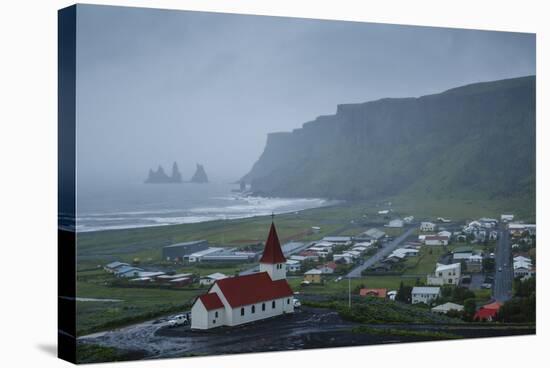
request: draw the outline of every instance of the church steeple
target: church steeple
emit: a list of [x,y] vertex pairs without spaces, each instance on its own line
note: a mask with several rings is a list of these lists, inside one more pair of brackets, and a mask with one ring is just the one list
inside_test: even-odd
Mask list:
[[286,279],[286,259],[283,254],[274,223],[272,222],[267,240],[265,246],[263,254],[260,260],[260,272],[268,272],[272,279],[273,280]]

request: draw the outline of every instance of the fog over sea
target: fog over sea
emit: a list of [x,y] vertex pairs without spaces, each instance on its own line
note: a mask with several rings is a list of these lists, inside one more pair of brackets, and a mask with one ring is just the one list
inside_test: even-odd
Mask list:
[[228,219],[235,219],[291,212],[330,205],[337,202],[316,198],[273,198],[244,196],[231,190],[239,185],[222,183],[196,184],[192,183],[170,184],[151,184],[136,183],[122,186],[101,187],[91,186],[85,187],[79,186],[77,196],[77,232],[83,232],[134,228],[192,223]]

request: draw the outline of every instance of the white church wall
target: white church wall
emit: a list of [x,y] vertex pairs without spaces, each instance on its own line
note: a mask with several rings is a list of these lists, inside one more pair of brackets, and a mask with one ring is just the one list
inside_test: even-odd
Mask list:
[[[289,313],[293,312],[293,308],[291,309],[285,306],[287,302],[287,299],[290,299],[290,306],[292,306],[292,297],[290,296],[286,298],[275,299],[275,307],[273,309],[272,300],[264,302],[238,307],[232,310],[231,326],[247,323],[280,315],[284,313]],[[255,306],[255,312],[252,314],[252,306]],[[241,308],[244,308],[244,315],[241,315]],[[262,306],[265,302],[265,311],[262,310]]]

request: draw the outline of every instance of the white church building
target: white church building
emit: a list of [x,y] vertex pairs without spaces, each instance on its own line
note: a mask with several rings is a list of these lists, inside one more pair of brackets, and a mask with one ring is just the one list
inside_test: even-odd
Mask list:
[[223,326],[234,326],[280,315],[294,312],[293,293],[286,279],[286,260],[283,254],[274,224],[272,223],[263,254],[260,260],[260,272],[248,275],[225,278],[215,282],[207,292],[196,299],[191,310],[191,329],[208,329]]

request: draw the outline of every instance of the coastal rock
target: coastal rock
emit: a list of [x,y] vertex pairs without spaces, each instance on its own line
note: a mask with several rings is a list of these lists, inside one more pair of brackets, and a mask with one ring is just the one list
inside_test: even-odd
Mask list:
[[208,183],[208,178],[203,166],[204,165],[198,164],[196,164],[196,170],[190,181],[193,183]]
[[171,176],[167,175],[161,165],[159,165],[156,171],[151,169],[149,171],[147,179],[146,178],[145,183],[155,184],[158,183],[181,183],[182,181],[181,173],[179,171],[178,166],[176,162],[173,163]]

